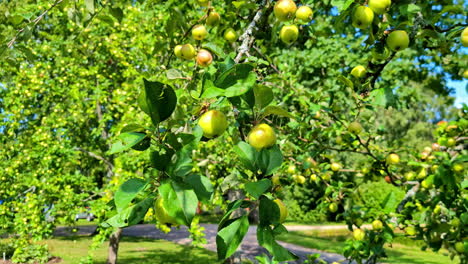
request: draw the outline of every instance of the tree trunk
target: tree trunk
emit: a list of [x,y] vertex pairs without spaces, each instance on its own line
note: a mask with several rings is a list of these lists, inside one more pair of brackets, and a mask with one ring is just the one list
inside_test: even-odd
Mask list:
[[115,264],[117,263],[119,244],[120,240],[122,231],[122,228],[118,228],[110,237],[109,242],[108,255],[107,264]]

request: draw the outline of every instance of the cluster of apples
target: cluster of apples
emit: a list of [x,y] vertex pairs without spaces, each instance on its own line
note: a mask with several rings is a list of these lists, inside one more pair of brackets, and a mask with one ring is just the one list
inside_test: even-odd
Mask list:
[[[374,14],[380,15],[384,14],[391,6],[391,0],[368,0],[368,6],[358,6],[354,11],[352,17],[352,23],[354,27],[361,29],[367,29],[372,23],[374,19]],[[391,50],[396,52],[407,48],[410,42],[409,37],[406,31],[402,30],[393,30],[388,36],[386,40],[386,44]]]
[[[204,67],[208,67],[213,61],[213,57],[210,51],[205,49],[201,49],[197,51],[192,44],[185,44],[183,45],[177,45],[174,49],[174,54],[179,58],[183,59],[190,60],[196,57],[196,61],[199,66]],[[208,33],[204,25],[197,25],[193,27],[191,32],[194,40],[201,41],[207,37]]]
[[[217,110],[211,110],[204,113],[199,119],[198,124],[202,129],[204,137],[211,139],[221,135],[224,133],[228,126],[227,118],[223,113]],[[258,151],[262,149],[271,147],[276,144],[276,136],[275,132],[272,127],[265,123],[261,123],[252,128],[252,129],[248,135],[248,143]]]
[[[298,8],[293,0],[280,0],[275,3],[274,9],[274,14],[276,18],[280,21],[285,22],[295,18],[295,22],[303,24],[307,24],[312,20],[313,12],[311,8],[307,6],[301,6]],[[286,44],[291,44],[297,40],[299,35],[299,30],[297,25],[292,24],[290,25],[285,25],[281,28],[280,33],[280,39]]]

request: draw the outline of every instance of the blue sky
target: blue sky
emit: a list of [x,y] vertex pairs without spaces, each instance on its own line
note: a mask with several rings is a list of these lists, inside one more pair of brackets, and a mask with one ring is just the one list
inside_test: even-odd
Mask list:
[[460,81],[455,81],[451,80],[448,82],[448,86],[455,89],[455,94],[452,94],[452,96],[456,97],[455,106],[457,107],[461,107],[461,104],[464,103],[468,105],[468,79],[464,79]]

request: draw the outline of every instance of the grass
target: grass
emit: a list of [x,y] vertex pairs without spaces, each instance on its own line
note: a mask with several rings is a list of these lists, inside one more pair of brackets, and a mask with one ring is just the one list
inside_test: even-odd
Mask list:
[[[436,264],[459,263],[455,260],[451,260],[448,255],[447,251],[441,251],[438,253],[427,250],[422,252],[420,244],[411,240],[404,238],[402,238],[400,242],[398,238],[392,245],[392,247],[388,246],[386,247],[388,256],[388,259],[384,259],[379,263],[390,263],[399,264],[403,263],[408,264]],[[281,235],[278,239],[282,241],[310,248],[341,254],[344,247],[346,239],[350,237],[350,232],[344,228],[343,230],[305,231],[291,232],[285,235]]]
[[[194,264],[219,263],[216,257],[216,253],[207,250],[185,246],[162,240],[157,240],[133,237],[123,237],[119,249],[119,255],[118,259],[119,263],[134,264],[148,264],[161,263],[182,264],[189,263]],[[60,263],[67,264],[77,264],[88,255],[88,248],[92,241],[92,237],[82,236],[77,237],[58,237],[44,241],[48,245],[52,255],[60,257],[63,261]],[[93,259],[95,264],[105,264],[107,257],[107,242],[93,252]]]

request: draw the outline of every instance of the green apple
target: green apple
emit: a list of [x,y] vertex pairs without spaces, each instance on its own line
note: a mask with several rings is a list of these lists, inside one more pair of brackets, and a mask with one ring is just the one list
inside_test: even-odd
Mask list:
[[390,154],[389,154],[386,159],[387,164],[391,165],[395,165],[399,163],[400,161],[400,159],[398,155],[394,153]]
[[293,175],[292,177],[294,181],[298,184],[304,184],[306,182],[306,178],[304,176],[300,175]]
[[453,218],[450,223],[452,225],[450,226],[456,227],[460,226],[461,222],[459,218]]
[[329,203],[328,210],[333,213],[337,212],[338,208],[338,205],[335,203],[331,203],[330,205]]
[[417,177],[418,179],[422,179],[426,178],[427,174],[427,172],[425,168],[421,168],[419,172],[418,173]]
[[167,224],[176,225],[177,223],[175,219],[169,215],[163,205],[164,201],[162,197],[160,197],[156,199],[154,207],[155,216],[158,222],[159,222],[162,224]]
[[180,50],[181,56],[182,58],[187,59],[189,60],[194,58],[196,55],[196,51],[194,47],[190,44],[186,44],[182,46]]
[[274,202],[278,205],[280,212],[279,222],[282,223],[285,221],[288,215],[288,211],[287,208],[283,202],[279,199],[275,199]]
[[433,213],[438,215],[439,213],[440,215],[441,210],[441,206],[440,205],[436,205],[433,210]]
[[318,178],[316,174],[311,174],[310,177],[311,181],[317,181]]
[[213,11],[211,12],[210,12],[206,20],[206,25],[211,26],[215,26],[219,24],[221,18],[218,12]]
[[273,185],[279,185],[281,184],[280,180],[280,176],[279,175],[275,175],[273,176],[272,176],[271,180]]
[[358,6],[354,11],[352,18],[352,22],[353,26],[357,28],[364,29],[368,28],[372,23],[374,18],[374,13],[369,7],[363,6]]
[[412,236],[416,235],[417,231],[415,227],[413,226],[408,226],[405,230],[406,234],[410,235],[408,236]]
[[192,32],[192,37],[197,40],[201,40],[205,39],[208,34],[208,31],[207,31],[205,26],[201,25],[197,25],[195,26],[194,26],[191,32]]
[[415,177],[415,173],[411,171],[406,173],[405,172],[405,176],[404,174],[406,180],[408,181],[412,181]]
[[181,51],[183,45],[176,45],[174,49],[174,54],[177,56],[175,57],[182,58],[183,58]]
[[272,146],[276,143],[276,135],[274,130],[267,124],[260,124],[256,126],[250,131],[250,132],[248,136],[248,141],[250,145],[259,151],[260,150],[264,148],[268,148]]
[[311,8],[307,6],[300,6],[297,10],[295,15],[297,20],[301,22],[306,24],[310,22],[311,21],[313,16],[313,12]]
[[294,1],[292,0],[280,0],[278,1],[277,1],[274,7],[274,14],[276,18],[280,21],[285,21],[289,20],[293,18],[297,9],[297,7]]
[[465,251],[465,247],[463,242],[459,242],[455,243],[455,248],[458,253],[464,253]]
[[339,163],[333,162],[330,167],[332,171],[336,172],[340,170],[341,169],[341,165]]
[[391,5],[391,0],[369,0],[368,2],[369,8],[370,8],[377,14],[381,14],[385,13],[386,9]]
[[446,144],[447,147],[452,147],[456,145],[456,140],[453,138],[448,138]]
[[379,231],[383,229],[383,223],[379,220],[374,220],[372,223],[373,230]]
[[459,163],[455,163],[452,165],[452,169],[455,173],[459,173],[463,171],[464,169],[464,168],[463,164]]
[[462,31],[461,36],[461,42],[464,47],[468,47],[468,27],[467,27]]
[[288,173],[290,174],[294,174],[296,171],[296,166],[294,165],[290,165],[287,170]]
[[226,29],[224,33],[224,37],[228,42],[232,43],[236,41],[238,36],[237,35],[236,31],[232,28],[227,28],[229,29]]
[[362,218],[357,218],[354,220],[354,224],[358,227],[360,227],[363,223],[363,222]]
[[355,67],[354,67],[351,72],[351,76],[352,75],[357,78],[361,78],[365,77],[366,73],[366,68],[364,66],[360,65],[359,65]]
[[431,189],[433,186],[432,182],[431,182],[427,180],[423,180],[421,183],[421,186],[426,189]]
[[348,127],[348,131],[353,134],[357,135],[361,133],[363,129],[363,128],[360,123],[355,121],[355,122],[350,123]]
[[280,31],[280,39],[286,44],[291,44],[296,41],[299,35],[299,31],[297,26],[295,25],[286,25],[285,27],[284,25]]
[[407,48],[408,47],[410,42],[409,37],[406,31],[401,30],[397,30],[392,32],[388,35],[386,42],[388,47],[393,51],[397,52]]
[[210,110],[202,115],[199,120],[198,125],[202,128],[203,132],[203,135],[207,138],[213,138],[218,136],[224,133],[228,126],[227,120],[225,115],[221,112],[217,110]]
[[468,79],[468,70],[465,70],[463,73],[463,78]]
[[201,6],[208,6],[209,0],[197,0],[197,3]]
[[208,50],[202,49],[197,53],[196,61],[199,66],[203,67],[207,67],[212,63],[213,59],[212,55],[211,54]]
[[330,172],[326,172],[322,174],[321,177],[324,181],[328,181],[331,180],[331,174]]
[[366,236],[365,231],[364,231],[360,229],[355,229],[353,232],[353,236],[355,240],[360,241],[364,240],[365,236]]

